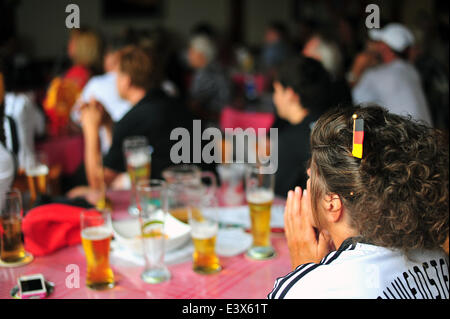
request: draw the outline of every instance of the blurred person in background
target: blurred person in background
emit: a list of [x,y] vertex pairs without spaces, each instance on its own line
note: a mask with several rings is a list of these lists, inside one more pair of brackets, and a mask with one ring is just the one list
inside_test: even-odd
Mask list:
[[370,42],[367,51],[362,53],[357,56],[347,78],[353,87],[352,92],[353,101],[357,104],[364,103],[375,103],[383,105],[392,112],[401,115],[410,115],[413,119],[423,121],[429,125],[433,124],[427,101],[422,86],[420,75],[412,64],[407,60],[410,47],[414,44],[414,37],[411,31],[403,25],[396,23],[391,23],[380,29],[370,29],[369,34]]
[[[2,194],[10,189],[16,172],[16,169],[13,156],[6,148],[5,134],[3,125],[0,125],[0,194]],[[2,69],[1,60],[0,63],[0,123],[4,123],[4,98],[5,94],[4,85],[4,79]],[[0,197],[0,201],[2,200]]]
[[131,106],[127,100],[122,99],[119,95],[116,83],[117,81],[117,73],[119,69],[119,65],[120,51],[124,46],[123,42],[119,40],[113,40],[106,47],[103,63],[103,69],[105,73],[102,75],[93,76],[87,83],[83,89],[79,100],[72,111],[72,118],[75,122],[79,122],[80,110],[85,103],[97,103],[99,107],[103,108],[105,117],[104,122],[107,124],[102,126],[99,133],[102,153],[106,154],[112,142],[112,124],[117,122],[130,110]]
[[8,117],[5,123],[5,129],[6,145],[9,150],[14,152],[17,157],[18,165],[19,170],[24,171],[27,160],[34,158],[35,152],[35,139],[45,135],[45,128],[46,122],[44,114],[41,109],[35,102],[35,96],[32,90],[29,74],[31,70],[30,66],[26,59],[20,63],[17,61],[10,64],[4,69],[4,73],[5,83],[4,87],[5,91],[4,102],[4,115]]
[[163,92],[160,88],[160,79],[156,78],[154,71],[158,61],[147,51],[137,46],[128,46],[120,51],[119,66],[117,77],[117,89],[120,97],[128,101],[133,107],[114,125],[112,137],[112,145],[102,161],[98,136],[98,131],[104,120],[104,109],[94,102],[84,105],[81,111],[81,122],[83,129],[85,144],[85,157],[86,177],[89,187],[83,187],[74,189],[68,193],[69,197],[86,196],[100,190],[104,182],[108,187],[119,174],[126,171],[126,165],[123,150],[123,143],[126,138],[134,136],[145,136],[153,149],[151,167],[151,178],[161,178],[161,171],[171,165],[170,154],[171,145],[170,140],[170,133],[173,128],[182,126],[184,118],[182,108]]
[[264,36],[264,43],[261,54],[260,61],[262,71],[266,72],[268,76],[272,78],[276,68],[288,59],[292,52],[290,47],[288,29],[283,23],[274,21],[269,24],[266,29]]
[[101,70],[102,62],[102,43],[98,34],[93,30],[86,28],[82,28],[78,29],[73,29],[70,34],[67,50],[67,53],[73,65],[64,73],[64,78],[71,79],[77,83],[80,88],[83,88],[91,76],[96,74]]
[[306,57],[296,57],[287,61],[280,67],[273,85],[274,87],[273,100],[278,116],[288,123],[280,127],[275,123],[274,127],[278,127],[278,167],[275,180],[275,194],[285,196],[289,190],[298,185],[304,187],[307,179],[306,170],[307,162],[310,156],[310,134],[314,123],[323,112],[333,104],[330,94],[331,84],[330,76],[321,63],[314,59]]
[[195,70],[191,84],[188,104],[192,112],[198,117],[211,123],[211,125],[217,125],[221,110],[231,101],[231,86],[229,77],[216,61],[216,48],[213,40],[203,35],[199,35],[193,37],[190,41],[188,56],[189,65]]
[[58,76],[50,82],[45,99],[43,103],[45,111],[49,119],[49,135],[56,136],[69,133],[70,115],[71,109],[75,104],[82,90],[92,75],[96,74],[100,70],[102,46],[100,38],[93,30],[82,28],[80,29],[72,29],[67,48],[67,53],[71,61],[72,65],[62,76]]
[[446,50],[435,50],[435,46],[434,42],[438,42],[433,37],[432,26],[425,26],[422,28],[415,28],[412,30],[416,40],[410,51],[409,58],[410,62],[415,66],[421,76],[422,84],[430,109],[433,121],[435,127],[441,129],[449,130],[449,80],[448,67],[440,61],[439,57],[435,57],[435,52],[441,52]]
[[321,62],[323,66],[330,74],[332,83],[332,100],[334,105],[347,105],[352,103],[351,91],[343,74],[343,58],[338,45],[331,40],[327,39],[322,35],[318,34],[314,34],[306,43],[302,51],[303,55],[317,60]]

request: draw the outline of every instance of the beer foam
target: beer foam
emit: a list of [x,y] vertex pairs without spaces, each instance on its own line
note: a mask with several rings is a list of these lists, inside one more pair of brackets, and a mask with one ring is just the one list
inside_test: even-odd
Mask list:
[[206,239],[214,237],[217,234],[218,230],[218,226],[216,223],[212,223],[204,222],[198,223],[194,222],[192,226],[192,228],[191,233],[193,238],[198,239]]
[[256,204],[266,203],[273,200],[274,196],[273,192],[270,191],[266,189],[258,189],[246,194],[247,195],[247,202],[250,202]]
[[111,231],[108,227],[102,226],[96,226],[94,227],[88,227],[84,229],[83,229],[81,234],[82,238],[90,240],[100,240],[105,239],[112,236]]
[[47,175],[49,171],[48,166],[44,164],[42,164],[35,167],[31,168],[30,168],[26,170],[26,174],[29,176],[38,176]]
[[148,154],[137,152],[139,153],[130,154],[127,159],[128,165],[135,167],[143,166],[149,163],[149,158]]

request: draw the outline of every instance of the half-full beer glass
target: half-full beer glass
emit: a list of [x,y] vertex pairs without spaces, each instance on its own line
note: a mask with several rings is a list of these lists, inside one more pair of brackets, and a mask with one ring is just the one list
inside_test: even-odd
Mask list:
[[171,275],[164,263],[165,244],[166,236],[164,232],[164,227],[166,215],[168,210],[167,191],[167,187],[165,181],[153,179],[140,181],[137,185],[137,195],[138,197],[137,206],[139,210],[139,214],[145,261],[145,268],[141,276],[144,282],[156,284],[170,279]]
[[81,213],[81,235],[83,248],[86,256],[87,267],[86,286],[95,290],[100,290],[112,288],[115,284],[114,275],[109,263],[110,245],[112,237],[112,231],[111,218],[109,212],[101,212],[94,210],[86,210]]
[[139,216],[139,211],[136,205],[136,186],[140,181],[149,179],[151,174],[151,154],[153,150],[151,146],[148,145],[148,140],[143,136],[135,136],[125,139],[123,145],[123,149],[126,161],[127,171],[129,175],[131,183],[131,196],[130,205],[128,211],[133,216]]
[[217,210],[205,210],[205,208],[216,206],[214,194],[208,191],[206,187],[202,185],[187,185],[184,191],[189,201],[188,211],[189,215],[189,224],[191,227],[191,235],[194,247],[193,260],[193,270],[198,273],[203,274],[211,274],[219,272],[222,268],[218,257],[215,250],[218,231],[218,214]]
[[246,197],[249,207],[251,223],[251,231],[253,239],[252,247],[247,252],[247,256],[253,259],[262,260],[271,258],[276,254],[271,244],[270,239],[271,228],[270,230],[271,208],[274,196],[274,174],[262,174],[259,167],[256,165],[248,165],[246,169]]
[[21,193],[17,190],[13,190],[0,193],[0,228],[1,238],[0,242],[1,248],[0,258],[3,263],[15,263],[23,261],[26,256],[22,238],[22,232],[21,227],[23,210],[21,200]]

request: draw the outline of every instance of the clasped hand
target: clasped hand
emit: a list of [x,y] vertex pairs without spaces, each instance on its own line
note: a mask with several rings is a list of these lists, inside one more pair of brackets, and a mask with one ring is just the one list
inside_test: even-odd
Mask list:
[[322,258],[326,256],[333,248],[330,246],[331,238],[326,230],[322,231],[317,235],[318,232],[311,222],[311,215],[312,217],[310,198],[306,188],[303,192],[300,187],[296,187],[294,192],[289,190],[284,214],[285,232],[289,249],[293,269],[302,264],[313,262],[316,263],[320,262]]

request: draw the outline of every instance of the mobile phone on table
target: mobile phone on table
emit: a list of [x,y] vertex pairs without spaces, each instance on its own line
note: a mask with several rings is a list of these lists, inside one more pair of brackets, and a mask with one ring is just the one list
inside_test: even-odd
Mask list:
[[23,299],[44,299],[47,295],[47,291],[43,274],[33,274],[35,275],[22,276],[18,278],[18,283],[20,298]]

